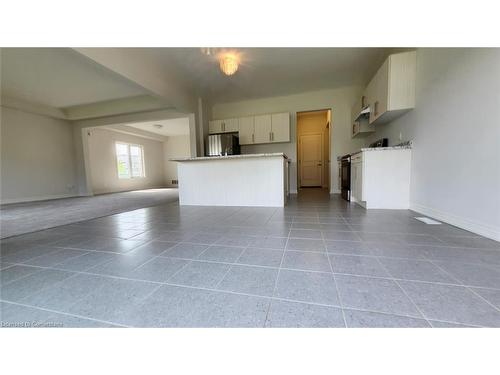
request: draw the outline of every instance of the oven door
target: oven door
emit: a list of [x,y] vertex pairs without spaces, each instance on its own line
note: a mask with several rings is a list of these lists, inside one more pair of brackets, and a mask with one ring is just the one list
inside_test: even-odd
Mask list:
[[350,160],[342,160],[341,165],[341,194],[342,198],[348,201],[350,201],[350,195],[351,165]]

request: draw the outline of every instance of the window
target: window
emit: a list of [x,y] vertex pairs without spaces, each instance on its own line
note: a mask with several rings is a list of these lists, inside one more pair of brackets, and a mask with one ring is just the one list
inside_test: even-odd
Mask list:
[[116,150],[117,164],[118,178],[123,179],[138,178],[145,177],[144,168],[143,147],[139,145],[128,144],[124,143],[117,143],[115,144]]

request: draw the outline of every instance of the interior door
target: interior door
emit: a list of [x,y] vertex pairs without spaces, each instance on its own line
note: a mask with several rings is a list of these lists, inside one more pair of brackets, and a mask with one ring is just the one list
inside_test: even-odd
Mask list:
[[301,135],[299,139],[300,159],[300,187],[322,187],[322,134],[319,134],[315,134]]

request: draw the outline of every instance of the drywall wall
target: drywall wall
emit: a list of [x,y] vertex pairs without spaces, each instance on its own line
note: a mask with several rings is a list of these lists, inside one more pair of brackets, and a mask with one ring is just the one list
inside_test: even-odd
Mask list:
[[[141,189],[164,187],[164,165],[163,142],[144,138],[122,133],[102,128],[88,129],[86,134],[88,138],[88,155],[92,189],[94,194]],[[115,142],[124,142],[142,145],[144,152],[145,178],[123,179],[118,179],[115,149]]]
[[10,203],[58,198],[76,195],[75,155],[72,126],[68,121],[31,113],[20,110],[1,106],[1,203]]
[[403,140],[413,140],[411,190],[411,206],[414,210],[500,241],[500,49],[439,49],[417,49],[416,108],[391,123],[379,126],[370,140],[388,137],[390,144],[398,143],[400,134]]
[[167,138],[167,141],[163,142],[164,160],[164,164],[165,186],[177,186],[172,184],[172,180],[177,180],[177,162],[170,161],[171,158],[182,157],[188,157],[191,155],[190,150],[190,138],[189,134],[184,136],[172,136]]
[[219,119],[277,112],[290,112],[291,118],[291,142],[287,143],[242,146],[242,153],[277,152],[283,152],[292,159],[290,170],[290,189],[292,193],[297,193],[296,121],[296,112],[326,109],[331,109],[332,123],[330,135],[331,140],[330,161],[330,192],[340,192],[338,184],[338,170],[337,157],[357,150],[364,146],[366,141],[362,139],[351,139],[351,108],[357,96],[361,95],[362,88],[356,86],[333,89],[314,91],[291,95],[256,99],[230,103],[224,103],[214,104],[212,108],[212,119]]
[[[314,134],[321,134],[322,136],[322,178],[322,187],[325,188],[329,186],[329,170],[328,166],[329,154],[329,138],[328,118],[327,111],[319,111],[315,112],[298,113],[297,124],[297,132],[299,140],[301,135]],[[297,171],[299,185],[301,172],[299,167]],[[300,156],[300,142],[297,150],[299,160]]]

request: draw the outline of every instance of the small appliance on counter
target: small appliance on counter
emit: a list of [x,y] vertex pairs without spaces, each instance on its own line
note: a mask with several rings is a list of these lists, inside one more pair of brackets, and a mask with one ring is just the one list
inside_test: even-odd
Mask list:
[[206,149],[206,156],[215,156],[240,155],[240,149],[238,133],[227,133],[223,134],[216,134],[207,136]]
[[374,142],[369,145],[370,148],[387,147],[388,147],[388,138],[383,138]]

